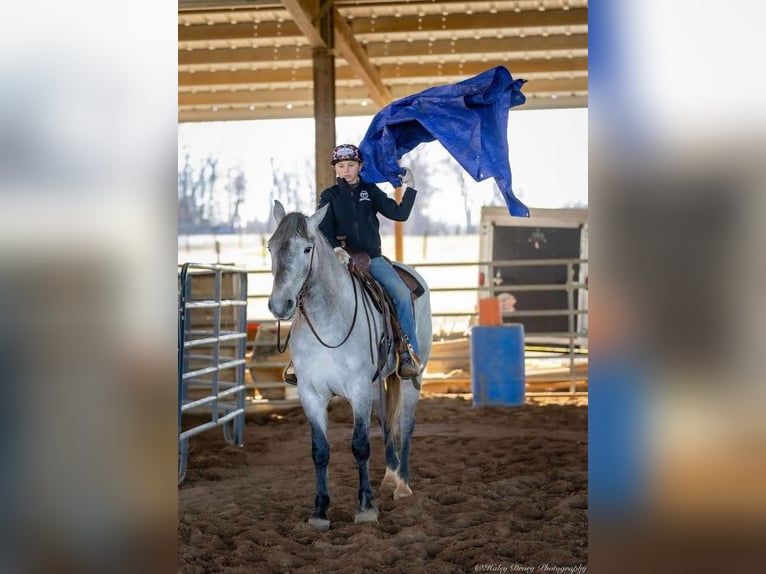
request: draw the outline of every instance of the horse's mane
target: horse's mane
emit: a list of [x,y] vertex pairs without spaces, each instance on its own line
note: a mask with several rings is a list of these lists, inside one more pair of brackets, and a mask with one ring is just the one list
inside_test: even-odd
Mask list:
[[[270,241],[276,244],[282,244],[290,237],[297,235],[307,240],[310,240],[306,223],[306,216],[299,212],[292,212],[285,215],[278,226]],[[315,243],[329,243],[322,232],[318,230],[314,239]]]
[[292,212],[285,215],[281,221],[271,239],[274,243],[282,243],[286,239],[296,234],[306,239],[309,239],[305,216],[298,212]]

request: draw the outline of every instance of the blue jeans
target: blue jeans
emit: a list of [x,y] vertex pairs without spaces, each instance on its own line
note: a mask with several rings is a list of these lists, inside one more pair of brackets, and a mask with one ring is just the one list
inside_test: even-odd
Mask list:
[[409,288],[390,264],[382,257],[371,258],[370,272],[375,279],[384,287],[393,300],[399,322],[404,333],[408,338],[414,352],[418,355],[418,345],[413,307]]

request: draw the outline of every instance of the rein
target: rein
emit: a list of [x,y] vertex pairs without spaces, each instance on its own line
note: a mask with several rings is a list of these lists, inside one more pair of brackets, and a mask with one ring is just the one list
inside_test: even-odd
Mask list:
[[[355,306],[351,325],[345,337],[337,345],[331,345],[325,342],[319,335],[305,310],[304,303],[308,282],[313,268],[313,261],[316,248],[314,244],[312,251],[309,270],[298,295],[298,308],[305,318],[308,325],[311,331],[319,342],[326,348],[334,349],[343,345],[349,338],[354,328],[358,313],[357,285],[350,268],[347,268],[353,285]],[[286,351],[292,331],[292,324],[283,346],[281,344],[281,322],[278,320],[277,329],[277,349],[280,354]]]
[[302,289],[299,295],[299,300],[298,305],[299,309],[305,318],[310,329],[318,341],[327,348],[333,349],[342,346],[349,338],[354,328],[358,312],[357,285],[349,269],[349,273],[354,290],[354,296],[355,304],[354,313],[351,325],[348,332],[341,342],[335,345],[330,345],[323,341],[315,329],[305,310],[303,303],[305,293]]

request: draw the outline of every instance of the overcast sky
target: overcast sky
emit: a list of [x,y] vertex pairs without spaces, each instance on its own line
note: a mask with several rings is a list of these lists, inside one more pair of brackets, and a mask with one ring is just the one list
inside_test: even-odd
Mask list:
[[[588,112],[587,108],[535,110],[513,109],[509,115],[508,127],[511,169],[514,193],[529,207],[555,208],[578,203],[588,205]],[[250,194],[246,211],[248,216],[263,219],[268,216],[269,207],[259,191],[271,189],[271,157],[282,170],[300,169],[314,154],[314,135],[313,118],[230,122],[187,123],[179,125],[179,163],[183,163],[185,153],[190,153],[193,162],[211,154],[219,159],[219,174],[223,176],[228,167],[239,166],[245,171]],[[360,142],[373,117],[338,117],[336,124],[337,142]],[[493,181],[488,179],[470,190],[479,197],[493,196]],[[447,221],[461,221],[462,214],[455,215],[449,200],[444,200],[444,213],[431,214]],[[425,146],[435,159],[449,156],[439,143],[434,142]],[[442,193],[449,194],[448,186],[432,182]],[[382,185],[383,190],[390,191],[390,187]],[[313,179],[313,170],[306,175]],[[401,162],[406,166],[406,155]]]

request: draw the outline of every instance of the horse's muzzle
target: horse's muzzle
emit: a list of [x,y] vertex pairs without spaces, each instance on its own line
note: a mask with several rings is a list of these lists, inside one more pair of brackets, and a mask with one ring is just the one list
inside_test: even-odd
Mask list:
[[268,305],[269,310],[276,319],[281,320],[287,320],[291,318],[295,310],[295,300],[290,299],[275,301],[273,297],[269,298]]

